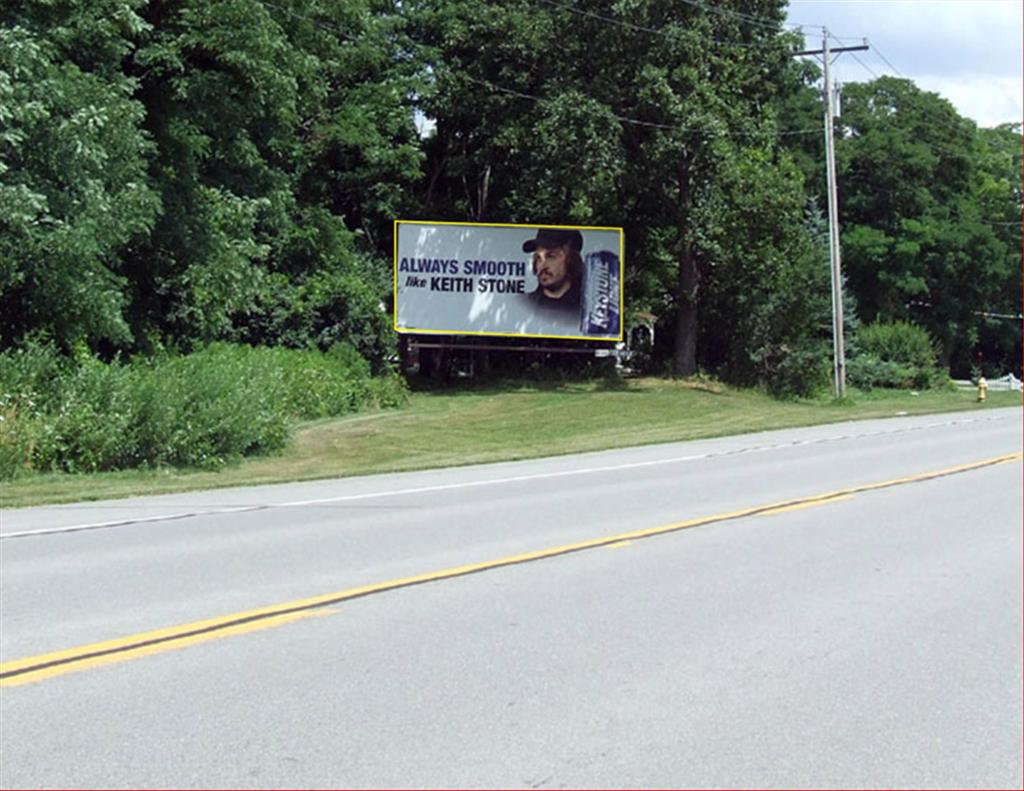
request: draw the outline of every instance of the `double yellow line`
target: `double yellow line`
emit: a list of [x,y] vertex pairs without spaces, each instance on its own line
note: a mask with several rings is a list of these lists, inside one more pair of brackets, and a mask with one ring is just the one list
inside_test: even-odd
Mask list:
[[12,686],[30,683],[75,671],[179,648],[210,640],[279,626],[304,618],[328,614],[330,605],[395,589],[452,578],[601,547],[623,546],[632,541],[700,526],[755,516],[769,515],[846,500],[860,493],[943,477],[1018,460],[1024,455],[1019,452],[963,465],[792,500],[728,512],[505,557],[377,583],[214,618],[136,634],[116,639],[0,663],[0,686]]

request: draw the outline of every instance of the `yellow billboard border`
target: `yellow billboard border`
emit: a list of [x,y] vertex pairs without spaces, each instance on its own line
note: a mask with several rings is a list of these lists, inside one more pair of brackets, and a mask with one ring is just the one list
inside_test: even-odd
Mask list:
[[[493,223],[419,220],[397,220],[393,220],[393,328],[397,334],[448,335],[459,335],[492,337],[531,338],[561,340],[580,340],[613,343],[623,342],[625,321],[624,306],[624,229],[620,227],[564,225],[541,223]],[[573,336],[563,335],[542,335],[515,333],[400,328],[397,323],[398,239],[398,228],[400,224],[419,225],[445,225],[482,227],[545,228],[573,229],[583,231],[616,231],[619,235],[619,301],[620,331],[618,337]]]

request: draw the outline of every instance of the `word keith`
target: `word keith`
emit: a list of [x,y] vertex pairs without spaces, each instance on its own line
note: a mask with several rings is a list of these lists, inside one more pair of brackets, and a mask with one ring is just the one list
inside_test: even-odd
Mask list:
[[[411,276],[405,282],[406,287],[428,287],[430,291],[441,292],[453,292],[464,293],[474,291],[474,279],[469,277],[448,277],[436,276],[428,279]],[[515,280],[491,278],[483,278],[476,282],[475,291],[482,293],[525,293],[525,283],[521,280]]]

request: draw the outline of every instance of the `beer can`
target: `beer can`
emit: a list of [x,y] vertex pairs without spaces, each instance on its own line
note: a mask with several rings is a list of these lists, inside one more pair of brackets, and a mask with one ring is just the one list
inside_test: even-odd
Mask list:
[[580,325],[581,333],[585,335],[618,337],[620,330],[620,269],[618,256],[609,251],[597,251],[585,255]]

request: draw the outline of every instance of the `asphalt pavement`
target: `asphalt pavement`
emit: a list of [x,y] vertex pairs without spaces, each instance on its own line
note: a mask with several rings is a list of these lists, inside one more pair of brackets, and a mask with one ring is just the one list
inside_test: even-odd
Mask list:
[[1022,548],[1021,409],[848,423],[505,464],[1,512],[0,537],[0,785],[6,787],[1022,787]]

